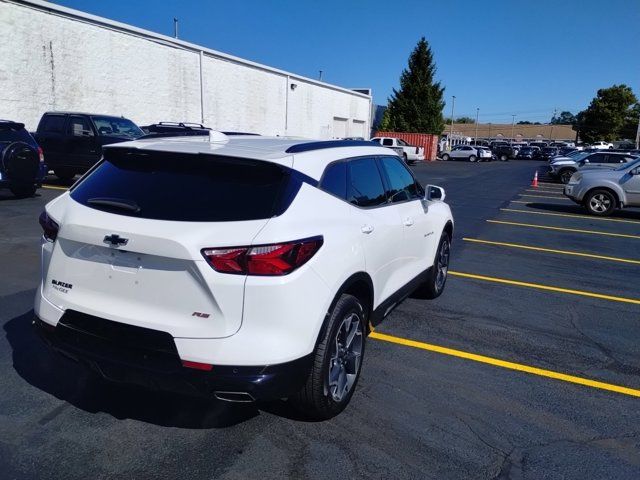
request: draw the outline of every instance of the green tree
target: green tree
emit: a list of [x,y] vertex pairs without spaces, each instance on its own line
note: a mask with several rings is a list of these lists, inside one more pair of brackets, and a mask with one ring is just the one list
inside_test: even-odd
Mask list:
[[576,125],[581,139],[586,142],[592,142],[601,140],[610,141],[616,140],[623,136],[630,127],[634,113],[638,111],[638,99],[627,85],[622,84],[599,90],[587,109],[578,114]]
[[439,82],[434,81],[436,69],[431,49],[423,36],[409,57],[408,66],[402,73],[400,79],[400,90],[394,90],[388,102],[388,126],[390,130],[406,132],[427,133],[441,135],[444,129],[444,124],[442,112],[444,107],[443,93],[444,89]]
[[575,124],[576,120],[576,116],[571,113],[572,112],[566,111],[562,111],[559,115],[555,116],[555,115],[551,118],[550,124],[557,125],[571,125]]

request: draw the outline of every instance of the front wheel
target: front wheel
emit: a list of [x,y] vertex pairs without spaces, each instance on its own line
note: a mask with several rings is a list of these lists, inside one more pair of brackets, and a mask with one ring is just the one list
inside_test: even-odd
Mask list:
[[613,193],[607,190],[595,190],[588,194],[585,200],[585,204],[587,211],[591,214],[598,216],[609,216],[615,209],[617,204],[617,200]]
[[501,162],[502,161],[504,162],[507,161],[508,161],[508,155],[504,154],[501,154],[499,158]]
[[419,298],[434,299],[441,295],[444,289],[448,275],[448,270],[450,258],[451,246],[451,238],[445,230],[442,234],[433,264],[428,272],[428,276],[424,283],[420,286],[416,292]]
[[352,397],[360,374],[365,345],[366,319],[365,309],[357,298],[348,294],[342,294],[332,311],[325,330],[316,348],[312,369],[302,390],[290,399],[294,406],[305,415],[315,420],[325,420],[333,417],[344,410]]
[[473,163],[474,162],[476,162],[477,158],[476,156],[472,155],[471,155],[468,160]]
[[443,162],[444,161],[449,161],[450,159],[450,155],[446,154],[443,154],[441,158]]

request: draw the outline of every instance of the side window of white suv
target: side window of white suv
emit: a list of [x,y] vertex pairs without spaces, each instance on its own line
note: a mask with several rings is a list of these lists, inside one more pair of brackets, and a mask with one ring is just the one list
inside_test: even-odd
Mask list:
[[418,199],[422,197],[421,193],[421,189],[411,174],[397,157],[382,157],[380,161],[387,178],[389,188],[387,195],[391,203],[396,203],[409,200]]
[[349,161],[347,165],[348,177],[348,186],[347,191],[348,201],[353,204],[360,207],[376,207],[387,203],[385,191],[377,164],[375,158],[358,158]]

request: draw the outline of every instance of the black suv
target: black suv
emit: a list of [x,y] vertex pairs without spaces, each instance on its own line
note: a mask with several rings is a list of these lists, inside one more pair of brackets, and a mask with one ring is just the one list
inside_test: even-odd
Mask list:
[[507,144],[496,144],[492,149],[493,154],[501,161],[507,161],[511,158],[515,158],[516,152],[514,148]]
[[36,134],[36,140],[43,149],[48,165],[61,180],[69,180],[79,173],[84,173],[102,157],[102,146],[136,139],[144,135],[143,131],[130,120],[123,117],[72,112],[46,112],[40,120]]
[[41,185],[46,172],[42,150],[28,131],[24,128],[25,124],[6,120],[0,120],[0,188],[8,188],[16,197],[25,197],[32,196]]

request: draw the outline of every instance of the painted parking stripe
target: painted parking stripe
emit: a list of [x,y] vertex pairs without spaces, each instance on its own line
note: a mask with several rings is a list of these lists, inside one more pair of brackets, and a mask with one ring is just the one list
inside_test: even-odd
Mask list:
[[453,271],[448,272],[453,276],[509,285],[529,288],[566,294],[586,297],[631,304],[640,305],[640,299],[621,297],[593,292],[570,289],[541,284],[533,283],[482,275]]
[[51,185],[42,185],[42,188],[49,189],[64,190],[68,190],[68,188],[67,187],[63,187]]
[[541,193],[545,194],[547,193],[554,194],[558,194],[563,192],[563,190],[544,190],[533,188],[529,189],[524,190],[527,192]]
[[569,198],[562,196],[552,196],[525,194],[519,194],[520,197],[527,197],[542,198],[549,199],[566,200],[570,200]]
[[486,220],[487,222],[492,223],[506,225],[549,230],[597,235],[609,236],[621,238],[640,239],[640,236],[627,234],[614,233],[599,231],[557,227],[542,225],[531,224],[494,220]]
[[375,331],[371,331],[369,337],[377,340],[460,358],[486,364],[548,378],[589,387],[618,393],[635,397],[640,397],[640,390],[567,374],[504,360],[436,345],[403,338]]
[[593,254],[581,252],[553,249],[528,245],[492,241],[465,237],[463,240],[474,243],[496,246],[521,249],[540,252],[589,258],[600,260],[610,261],[640,265],[640,260],[629,259]]
[[[593,216],[589,215],[571,214],[544,212],[525,210],[512,209],[506,208],[502,208],[499,210],[508,212],[528,214],[537,215],[554,216],[572,218],[576,218],[588,220],[593,220],[614,222],[623,223],[640,224],[640,221],[615,218]],[[519,203],[531,203],[529,202],[516,202]]]

